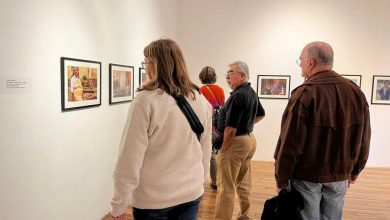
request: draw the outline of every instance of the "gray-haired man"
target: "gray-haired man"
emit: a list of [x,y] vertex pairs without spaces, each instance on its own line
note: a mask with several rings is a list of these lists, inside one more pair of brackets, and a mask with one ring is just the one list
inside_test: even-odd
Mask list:
[[215,217],[216,220],[224,220],[231,219],[233,214],[235,193],[237,192],[241,211],[237,219],[250,219],[248,215],[250,206],[251,178],[251,161],[256,149],[256,139],[252,133],[254,125],[264,117],[265,113],[256,93],[249,84],[249,72],[247,64],[241,61],[237,61],[229,65],[229,69],[226,75],[226,79],[229,86],[233,91],[221,110],[217,126],[217,130],[223,134],[223,143],[217,157],[218,170],[217,181],[218,192],[217,190]]

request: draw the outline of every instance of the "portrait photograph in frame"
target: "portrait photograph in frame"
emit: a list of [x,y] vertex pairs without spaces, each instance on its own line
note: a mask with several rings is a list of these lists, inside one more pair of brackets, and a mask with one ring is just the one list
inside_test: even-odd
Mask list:
[[101,62],[88,60],[78,59],[73,58],[61,57],[61,103],[62,111],[68,110],[88,107],[97,106],[101,105]]
[[389,87],[390,81],[390,76],[378,75],[374,75],[373,77],[372,92],[371,103],[374,104],[382,104],[389,105],[390,103],[390,85]]
[[257,93],[259,98],[274,99],[288,99],[290,95],[290,76],[288,75],[258,75],[257,78]]
[[125,65],[114,64],[110,63],[109,66],[109,103],[112,104],[116,103],[129,102],[133,100],[134,96],[134,67]]
[[362,75],[340,75],[343,77],[349,79],[354,82],[354,83],[360,87],[361,87],[361,81]]
[[142,87],[143,83],[146,81],[147,77],[145,68],[139,68],[139,87]]

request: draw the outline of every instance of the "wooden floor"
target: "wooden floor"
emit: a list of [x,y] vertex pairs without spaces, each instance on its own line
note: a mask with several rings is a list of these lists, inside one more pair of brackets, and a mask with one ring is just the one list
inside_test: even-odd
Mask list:
[[[366,168],[360,175],[356,183],[350,187],[347,193],[345,201],[343,217],[344,220],[390,220],[390,168]],[[250,212],[252,219],[260,219],[264,203],[266,199],[270,198],[276,194],[275,182],[273,174],[274,167],[272,162],[265,162],[253,161],[253,187],[252,206]],[[199,215],[199,220],[212,220],[215,206],[216,192],[214,191],[207,185],[205,188],[205,194],[200,206]],[[126,220],[132,220],[131,209],[129,209]],[[237,198],[235,204],[234,217],[238,210]],[[110,219],[107,215],[103,220],[108,220]]]

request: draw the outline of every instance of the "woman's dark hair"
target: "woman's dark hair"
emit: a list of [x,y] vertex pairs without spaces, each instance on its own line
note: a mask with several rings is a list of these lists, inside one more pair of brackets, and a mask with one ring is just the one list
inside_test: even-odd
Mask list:
[[205,66],[201,71],[199,75],[199,78],[202,84],[214,84],[216,81],[216,73],[214,68],[210,66]]

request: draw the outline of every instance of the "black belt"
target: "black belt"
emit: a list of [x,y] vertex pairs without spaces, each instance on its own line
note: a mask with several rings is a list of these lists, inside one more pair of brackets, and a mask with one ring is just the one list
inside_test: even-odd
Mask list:
[[237,136],[242,136],[246,135],[250,136],[251,133],[241,133],[239,134],[234,135]]

